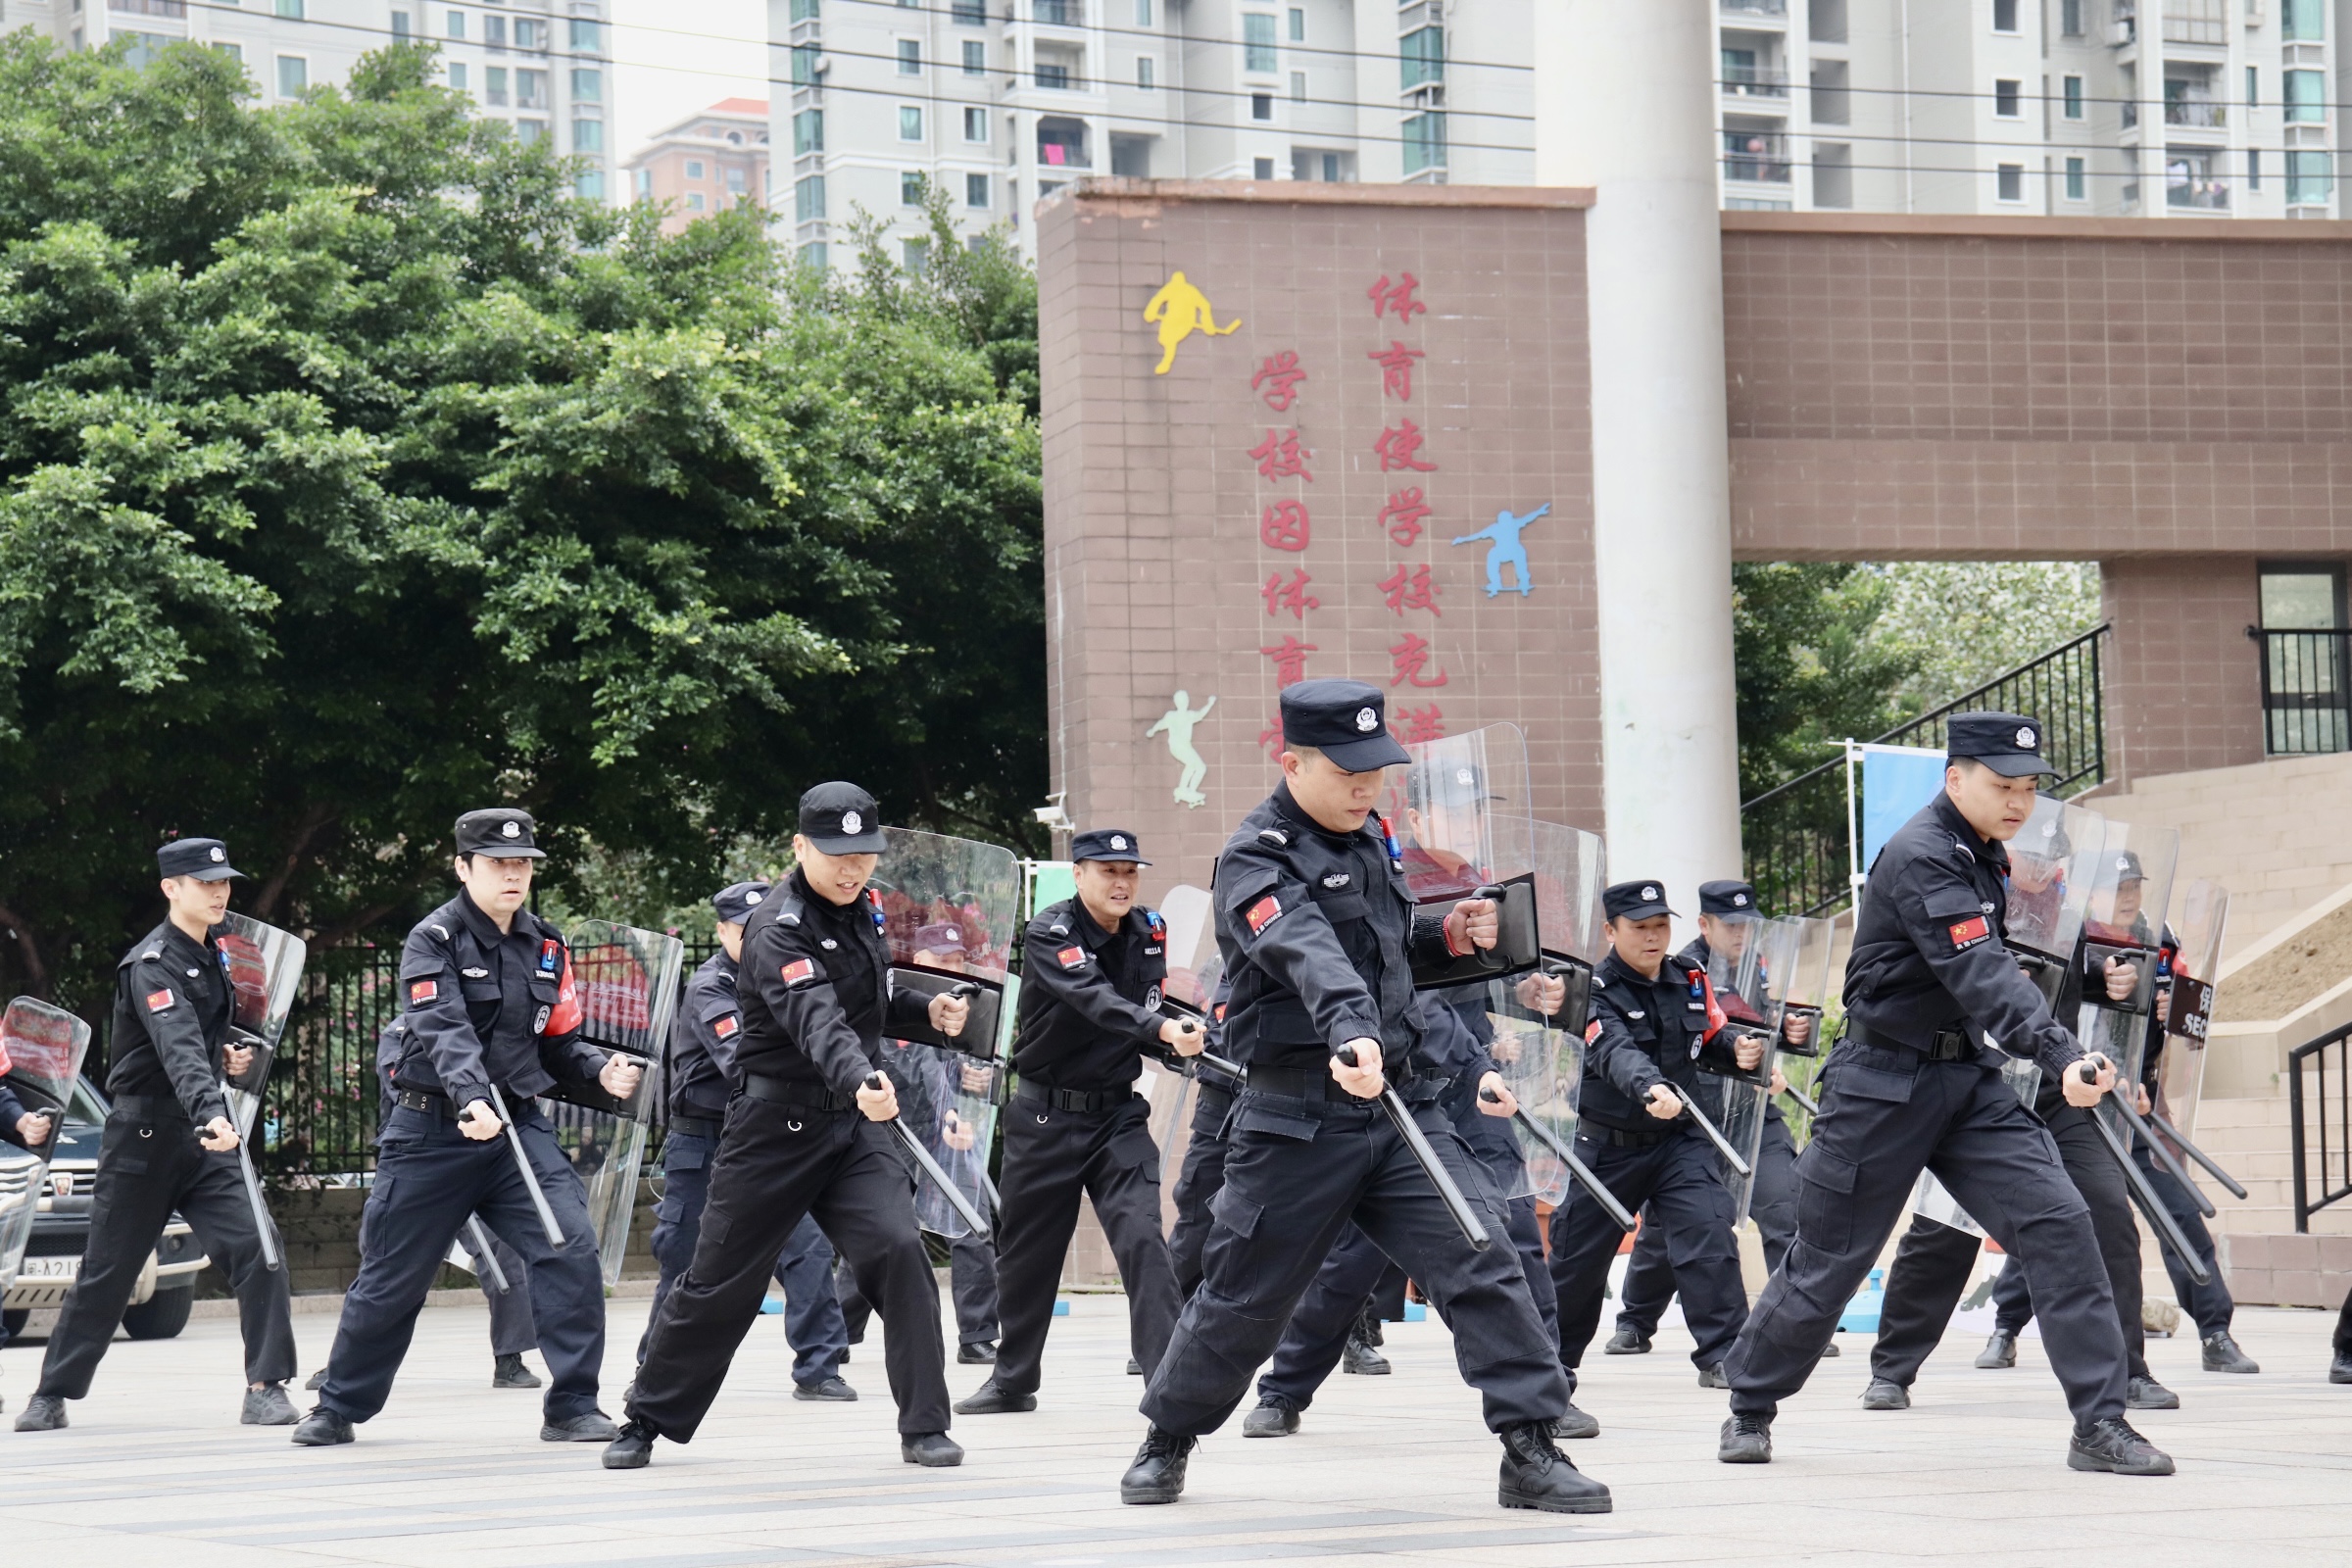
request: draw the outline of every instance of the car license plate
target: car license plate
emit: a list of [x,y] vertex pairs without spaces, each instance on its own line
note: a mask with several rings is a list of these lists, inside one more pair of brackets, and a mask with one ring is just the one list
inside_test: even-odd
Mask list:
[[20,1278],[76,1278],[80,1258],[72,1256],[33,1256],[24,1259],[20,1271]]

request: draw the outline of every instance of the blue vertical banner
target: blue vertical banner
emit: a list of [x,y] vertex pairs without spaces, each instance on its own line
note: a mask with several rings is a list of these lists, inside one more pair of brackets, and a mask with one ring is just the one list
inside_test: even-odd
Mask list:
[[1857,746],[1862,767],[1860,795],[1861,855],[1859,864],[1865,875],[1888,838],[1941,790],[1947,758],[1942,750],[1878,745]]

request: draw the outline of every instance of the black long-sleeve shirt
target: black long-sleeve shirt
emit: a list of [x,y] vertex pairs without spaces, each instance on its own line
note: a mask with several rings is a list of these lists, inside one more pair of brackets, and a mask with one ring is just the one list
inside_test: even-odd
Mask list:
[[891,986],[890,955],[876,918],[879,906],[870,893],[850,906],[838,906],[812,892],[797,867],[769,898],[747,930],[737,989],[743,1027],[735,1057],[742,1073],[805,1083],[850,1097],[882,1062],[881,1036],[919,1027],[927,1020],[929,997],[912,989],[900,993]]
[[1047,907],[1027,926],[1012,1063],[1025,1080],[1071,1092],[1098,1092],[1131,1084],[1141,1070],[1141,1054],[1157,1037],[1163,1018],[1157,1007],[1167,971],[1165,924],[1154,911],[1138,906],[1127,911],[1116,930],[1106,930],[1076,897]]
[[132,948],[119,963],[106,1088],[111,1098],[128,1095],[176,1099],[192,1122],[201,1126],[228,1113],[218,1084],[224,1067],[220,1053],[232,1015],[231,990],[216,928],[199,944],[168,919]]
[[663,1073],[666,1099],[670,1113],[714,1118],[723,1116],[737,1076],[736,1049],[742,1035],[741,1004],[737,995],[739,963],[722,950],[702,963],[687,980],[680,1006],[672,1023]]
[[513,1099],[536,1097],[563,1080],[581,1085],[595,1080],[608,1059],[604,1051],[578,1038],[582,1016],[567,947],[557,928],[526,909],[516,911],[506,933],[463,891],[413,928],[404,944],[400,971],[405,1008],[392,1077],[397,1088],[443,1094],[457,1108],[488,1098],[493,1083]]

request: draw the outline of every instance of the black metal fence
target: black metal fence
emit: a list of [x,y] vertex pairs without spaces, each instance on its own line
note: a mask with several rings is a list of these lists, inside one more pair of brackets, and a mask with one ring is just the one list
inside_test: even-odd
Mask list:
[[2246,633],[2258,646],[2267,755],[2331,754],[2352,750],[2352,684],[2347,684],[2347,669],[2352,666],[2352,631],[2340,629],[2272,630],[2249,626]]
[[[1929,712],[1871,739],[1870,744],[1940,748],[1945,742],[1945,721],[1951,713],[1989,709],[2036,717],[2044,730],[2042,754],[2058,771],[2055,792],[2070,796],[2105,780],[2101,653],[2110,626],[2104,624],[2007,671]],[[1745,867],[1765,908],[1821,916],[1850,903],[1851,821],[1846,794],[1846,761],[1841,756],[1744,803],[1741,808]]]
[[2345,1026],[2296,1048],[2289,1055],[2290,1142],[2295,1231],[2308,1234],[2311,1214],[2352,1195],[2352,1026]]

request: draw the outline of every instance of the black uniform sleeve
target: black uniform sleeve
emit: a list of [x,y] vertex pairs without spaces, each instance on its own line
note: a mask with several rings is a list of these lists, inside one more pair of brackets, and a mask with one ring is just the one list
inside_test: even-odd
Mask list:
[[836,992],[837,975],[828,968],[825,956],[808,927],[775,921],[759,928],[738,977],[738,994],[753,989],[794,1045],[808,1058],[834,1093],[853,1095],[874,1068],[857,1032],[849,1023]]
[[1215,873],[1217,922],[1221,938],[1301,1000],[1326,1043],[1334,1052],[1352,1039],[1381,1037],[1379,1007],[1365,980],[1352,965],[1329,920],[1282,851],[1260,839],[1237,844],[1221,855]]
[[2024,975],[1984,913],[1978,890],[1955,858],[1924,855],[1912,860],[1886,895],[1896,899],[1904,929],[1936,980],[1954,997],[1974,1027],[1984,1032],[2012,1055],[2036,1060],[2053,1078],[2084,1054],[2076,1037],[2052,1016],[2039,991]]
[[481,1043],[468,1016],[460,986],[458,967],[446,933],[429,923],[413,928],[404,946],[399,973],[409,1033],[425,1054],[452,1107],[461,1109],[476,1101],[488,1102],[491,1084]]
[[[1099,1037],[1108,1037],[1145,1049],[1157,1041],[1162,1016],[1118,993],[1102,966],[1073,932],[1054,935],[1054,922],[1042,917],[1030,923],[1024,937],[1023,994],[1038,993],[1046,1004],[1069,1008]],[[1043,1030],[1024,1057],[1032,1069],[1051,1066],[1083,1048],[1087,1041],[1076,1029]],[[1072,919],[1089,918],[1081,911],[1072,911]]]
[[17,1131],[17,1122],[27,1113],[27,1108],[4,1079],[0,1079],[0,1139],[19,1147],[26,1147]]
[[928,1028],[931,994],[912,987],[903,990],[898,987],[894,975],[890,983],[883,1032],[895,1038],[905,1038],[907,1030]]
[[1636,1036],[1622,1009],[1620,989],[1596,982],[1592,992],[1592,1018],[1587,1029],[1586,1066],[1636,1102],[1646,1102],[1653,1087],[1670,1082],[1655,1059]]
[[738,1081],[737,1049],[741,1036],[740,1005],[732,986],[717,978],[697,989],[688,999],[689,1005],[682,1010],[674,1029],[686,1033],[730,1084]]
[[1455,956],[1446,941],[1444,928],[1446,917],[1444,913],[1415,912],[1407,939],[1407,963],[1415,968],[1436,968],[1442,966]]
[[224,1067],[215,1051],[206,1044],[196,1006],[187,991],[184,976],[153,949],[131,962],[122,981],[131,988],[128,997],[178,1100],[192,1121],[200,1127],[228,1113],[218,1084]]

